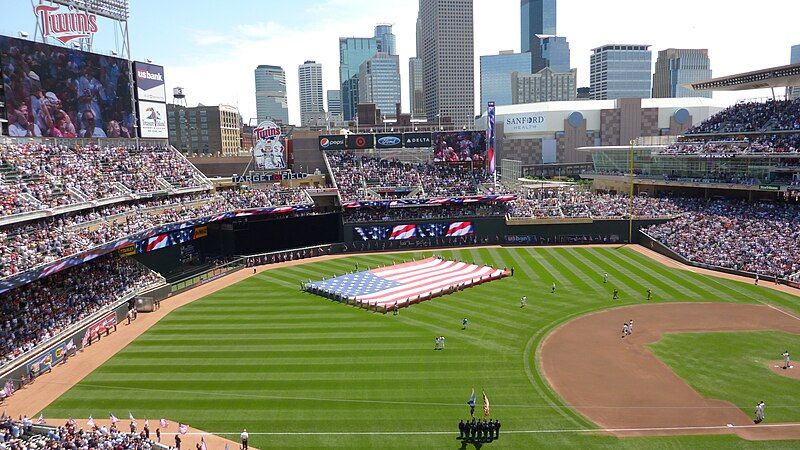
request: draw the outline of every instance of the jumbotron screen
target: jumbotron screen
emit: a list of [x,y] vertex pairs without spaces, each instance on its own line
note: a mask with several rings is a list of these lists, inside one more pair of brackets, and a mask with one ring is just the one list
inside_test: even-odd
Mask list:
[[101,55],[4,36],[0,36],[0,71],[4,88],[9,136],[16,137],[103,138],[126,138],[135,137],[133,106],[128,63],[122,59]]
[[487,150],[486,135],[485,131],[455,131],[451,132],[440,132],[434,133],[434,161],[439,162],[446,162],[485,161]]

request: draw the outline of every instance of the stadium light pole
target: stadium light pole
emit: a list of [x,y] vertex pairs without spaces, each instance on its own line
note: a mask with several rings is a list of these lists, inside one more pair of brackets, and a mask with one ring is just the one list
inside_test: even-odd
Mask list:
[[630,148],[628,157],[629,167],[629,181],[630,185],[629,190],[629,236],[628,243],[632,244],[633,217],[634,211],[634,147],[636,143],[635,138],[630,141]]

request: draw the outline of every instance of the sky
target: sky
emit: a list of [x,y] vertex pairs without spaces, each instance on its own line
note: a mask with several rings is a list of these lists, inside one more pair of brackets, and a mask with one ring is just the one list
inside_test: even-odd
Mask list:
[[[259,64],[280,65],[286,70],[290,121],[299,124],[298,66],[307,60],[315,60],[323,65],[324,90],[338,89],[338,37],[371,37],[376,23],[393,23],[400,57],[403,110],[408,111],[408,58],[415,54],[415,24],[418,8],[418,0],[131,0],[130,34],[132,57],[139,60],[149,59],[164,66],[168,97],[175,86],[183,86],[189,104],[228,104],[238,107],[245,121],[255,116],[254,69]],[[668,0],[661,2],[638,0],[558,0],[557,32],[570,42],[572,66],[578,69],[578,86],[589,86],[589,57],[592,48],[611,43],[652,44],[654,65],[658,50],[669,48],[708,48],[715,77],[790,63],[790,46],[800,44],[800,30],[784,21],[784,17],[800,17],[800,0],[763,0],[746,8],[728,0]],[[475,64],[475,96],[477,113],[479,98],[479,56],[499,53],[500,49],[520,51],[520,0],[474,0]],[[0,34],[15,36],[22,30],[34,36],[35,20],[30,0],[0,0]],[[118,33],[111,21],[101,20],[94,47],[96,53],[106,53],[119,47]],[[714,100],[724,106],[739,100],[771,96],[769,89],[734,93],[714,93]]]

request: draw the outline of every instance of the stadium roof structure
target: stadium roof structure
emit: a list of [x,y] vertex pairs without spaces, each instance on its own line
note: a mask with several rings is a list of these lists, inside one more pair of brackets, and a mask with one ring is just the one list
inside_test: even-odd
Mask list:
[[737,91],[770,88],[778,88],[794,86],[800,86],[800,63],[790,65],[782,66],[733,75],[688,84],[686,86],[696,90],[727,91]]

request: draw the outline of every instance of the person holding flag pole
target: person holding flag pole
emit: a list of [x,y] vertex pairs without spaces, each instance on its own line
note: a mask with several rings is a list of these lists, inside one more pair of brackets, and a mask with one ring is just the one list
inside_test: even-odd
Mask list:
[[92,416],[89,416],[88,420],[87,421],[87,426],[91,429],[95,429],[96,427],[94,420]]
[[110,413],[109,416],[109,420],[111,421],[112,425],[117,425],[115,424],[120,421],[119,420],[113,413]]
[[470,416],[474,418],[474,413],[476,402],[476,396],[474,388],[473,387],[471,394],[467,403],[470,407]]

